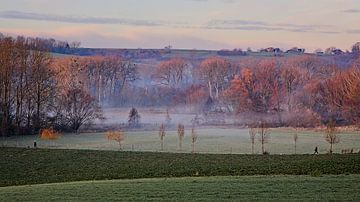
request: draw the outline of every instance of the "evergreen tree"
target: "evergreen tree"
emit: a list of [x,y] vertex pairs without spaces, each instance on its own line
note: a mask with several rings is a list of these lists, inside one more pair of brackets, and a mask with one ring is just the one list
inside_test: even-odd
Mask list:
[[130,127],[139,127],[140,123],[140,118],[141,118],[136,108],[132,108],[129,113],[129,116],[128,123]]

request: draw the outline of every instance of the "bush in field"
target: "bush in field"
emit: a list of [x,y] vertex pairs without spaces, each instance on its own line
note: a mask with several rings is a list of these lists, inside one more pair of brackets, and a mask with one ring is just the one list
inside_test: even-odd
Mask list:
[[[52,141],[57,140],[60,136],[60,134],[54,130],[52,129],[44,129],[40,131],[40,138],[44,140],[48,140]],[[54,142],[53,143],[54,145]]]
[[161,150],[162,152],[164,147],[163,141],[166,134],[165,129],[165,125],[163,124],[161,124],[159,128],[159,135],[161,142]]
[[106,138],[110,141],[114,141],[118,142],[120,150],[122,150],[122,142],[123,142],[125,138],[125,134],[121,131],[108,131],[106,134]]
[[325,135],[324,137],[326,141],[330,144],[330,148],[329,153],[331,154],[333,151],[333,145],[339,143],[340,141],[340,139],[337,134],[338,133],[335,122],[334,121],[330,121],[327,125],[325,131]]
[[185,133],[185,128],[183,124],[178,124],[177,135],[178,133],[179,143],[179,149],[182,150],[182,143]]
[[59,138],[60,136],[60,134],[54,130],[52,129],[44,129],[40,131],[40,138],[44,140],[55,140]]
[[130,127],[138,127],[140,124],[140,119],[141,117],[138,112],[136,108],[132,108],[129,113],[128,123]]

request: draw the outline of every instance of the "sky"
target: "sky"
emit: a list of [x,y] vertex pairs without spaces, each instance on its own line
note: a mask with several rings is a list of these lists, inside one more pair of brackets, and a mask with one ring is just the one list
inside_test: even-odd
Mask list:
[[360,0],[56,0],[0,0],[0,32],[9,35],[17,35],[51,37],[61,40],[80,41],[82,47],[123,48],[162,48],[169,45],[177,49],[228,49],[239,48],[246,49],[250,46],[253,50],[271,46],[286,49],[295,46],[305,48],[309,52],[319,48],[323,49],[334,46],[348,51],[354,43],[360,41]]

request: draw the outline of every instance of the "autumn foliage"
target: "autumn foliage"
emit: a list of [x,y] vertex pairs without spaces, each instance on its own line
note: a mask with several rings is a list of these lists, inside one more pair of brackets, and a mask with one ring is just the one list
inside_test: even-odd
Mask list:
[[40,138],[46,140],[55,140],[59,138],[60,136],[60,134],[54,130],[52,129],[44,129],[42,130],[41,130],[40,134]]
[[118,143],[120,148],[121,150],[122,148],[122,142],[124,141],[125,137],[125,136],[124,132],[120,131],[107,131],[105,135],[108,140],[110,141],[114,141]]
[[[57,131],[70,132],[79,132],[84,125],[93,123],[95,119],[103,119],[101,107],[186,107],[187,111],[206,115],[214,113],[227,113],[245,117],[244,125],[249,125],[263,119],[267,121],[270,127],[288,126],[305,127],[314,127],[332,120],[339,125],[360,125],[360,66],[359,43],[354,44],[352,52],[339,56],[331,56],[323,57],[313,54],[286,55],[286,57],[270,56],[241,56],[221,57],[214,52],[199,56],[195,50],[190,55],[184,54],[169,55],[151,60],[142,60],[134,61],[120,55],[103,53],[99,55],[60,57],[55,57],[50,53],[56,49],[64,49],[66,53],[79,45],[77,43],[71,44],[64,42],[54,45],[54,41],[38,38],[12,37],[0,35],[0,136],[6,136],[28,134],[38,134],[43,128],[52,128]],[[140,126],[138,116],[130,116],[135,118],[129,120],[129,126]],[[168,115],[166,122],[168,127],[170,120]]]

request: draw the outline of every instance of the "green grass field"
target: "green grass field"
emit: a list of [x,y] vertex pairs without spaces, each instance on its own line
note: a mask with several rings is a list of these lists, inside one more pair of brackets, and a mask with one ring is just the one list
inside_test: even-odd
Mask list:
[[131,152],[107,151],[83,150],[28,149],[14,148],[0,148],[0,168],[1,172],[0,179],[0,186],[35,184],[92,180],[124,179],[147,178],[173,177],[210,176],[233,176],[256,175],[306,175],[314,173],[312,172],[323,174],[360,174],[360,155],[356,154],[342,155],[260,155],[212,154],[193,154],[171,153]]
[[[251,145],[247,129],[215,128],[203,128],[197,130],[198,136],[198,140],[196,143],[196,151],[200,153],[214,153],[227,154],[231,153],[242,154],[251,154]],[[80,149],[103,150],[118,150],[120,146],[115,142],[109,142],[105,137],[104,133],[85,133],[80,135],[69,134],[65,134],[59,139],[53,142],[40,140],[38,136],[25,136],[0,139],[0,146],[17,147],[25,147],[32,146],[35,139],[38,143],[38,146],[42,148]],[[127,151],[153,151],[155,152],[160,150],[160,140],[158,135],[158,131],[139,131],[135,132],[125,132],[126,138],[123,144],[123,149]],[[285,129],[272,129],[271,131],[269,143],[265,145],[266,150],[273,154],[294,154],[293,130]],[[297,154],[309,154],[313,153],[315,146],[319,146],[319,153],[326,153],[329,148],[329,144],[324,140],[322,132],[310,131],[306,130],[297,132],[299,138],[297,144]],[[183,141],[183,147],[181,151],[179,149],[176,131],[168,131],[164,139],[165,152],[191,152],[191,144],[190,131],[186,129],[185,137]],[[357,152],[360,148],[360,135],[358,130],[354,132],[342,132],[339,136],[342,141],[334,146],[334,153],[340,153],[342,149],[349,149],[353,148]],[[255,146],[255,153],[261,154],[261,144],[256,139]]]
[[185,201],[233,201],[246,200],[287,201],[294,200],[307,201],[312,200],[323,201],[358,201],[360,197],[360,175],[342,175],[334,176],[330,175],[321,177],[299,176],[252,176],[230,177],[205,177],[167,178],[124,180],[91,181],[33,185],[4,187],[0,187],[0,201],[110,201],[172,201],[176,200]]

